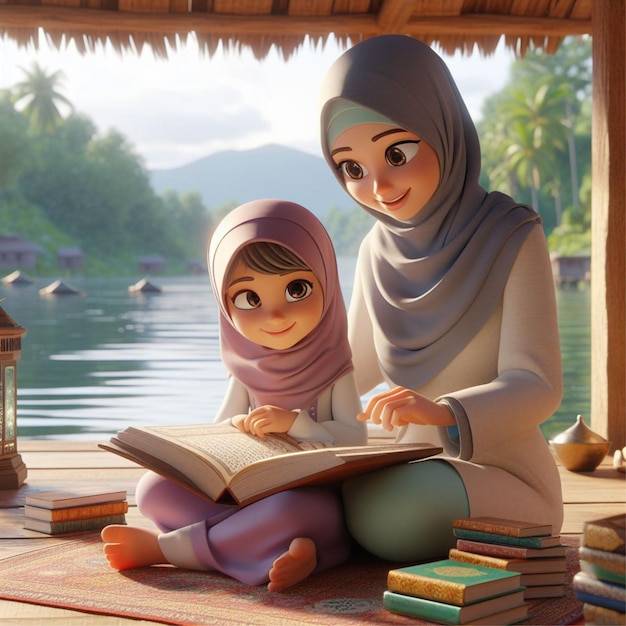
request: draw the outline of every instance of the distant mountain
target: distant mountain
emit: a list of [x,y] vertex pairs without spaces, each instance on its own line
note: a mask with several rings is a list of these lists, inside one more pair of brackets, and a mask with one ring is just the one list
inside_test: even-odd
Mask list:
[[181,194],[187,191],[197,191],[202,196],[204,204],[210,209],[216,209],[229,202],[241,203],[262,198],[280,198],[303,204],[321,219],[331,207],[351,209],[355,204],[338,184],[332,173],[322,158],[300,151],[277,145],[268,145],[256,149],[245,151],[226,151],[210,155],[183,166],[170,169],[153,170],[149,172],[153,188],[159,195],[168,190],[173,190]]

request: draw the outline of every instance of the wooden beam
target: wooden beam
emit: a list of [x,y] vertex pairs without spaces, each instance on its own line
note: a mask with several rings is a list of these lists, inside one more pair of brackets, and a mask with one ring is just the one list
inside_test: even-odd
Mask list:
[[[80,32],[86,35],[104,36],[111,33],[129,34],[148,33],[159,35],[193,32],[217,36],[248,35],[268,36],[305,35],[317,36],[331,34],[359,36],[364,33],[378,35],[382,32],[375,15],[337,15],[316,17],[281,15],[260,15],[250,16],[197,13],[190,14],[172,13],[162,14],[109,11],[42,6],[0,5],[0,30],[41,28],[47,31],[63,31]],[[491,35],[498,34],[510,36],[561,36],[592,33],[592,20],[506,15],[461,15],[412,18],[400,32],[408,34],[437,35]]]
[[403,32],[409,20],[414,8],[414,3],[406,0],[383,0],[383,2],[377,16],[377,22],[381,33],[394,33]]
[[594,430],[613,442],[614,449],[626,446],[626,339],[625,335],[626,311],[626,265],[625,261],[626,239],[626,43],[626,12],[623,0],[605,0],[593,3],[592,17],[594,32],[593,45],[592,193],[591,326],[591,425]]

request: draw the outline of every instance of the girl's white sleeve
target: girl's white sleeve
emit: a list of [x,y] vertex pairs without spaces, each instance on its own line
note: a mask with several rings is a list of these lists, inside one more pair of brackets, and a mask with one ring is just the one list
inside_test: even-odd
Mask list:
[[356,415],[362,411],[361,401],[357,391],[353,372],[349,372],[334,383],[330,390],[330,407],[332,418],[319,421],[313,420],[306,410],[301,410],[287,434],[302,441],[325,441],[338,446],[363,445],[367,442],[367,432],[365,423],[357,420]]
[[214,423],[222,422],[230,420],[233,416],[241,414],[248,414],[250,407],[249,395],[246,389],[240,381],[233,376],[230,376],[227,389],[224,398],[215,418]]

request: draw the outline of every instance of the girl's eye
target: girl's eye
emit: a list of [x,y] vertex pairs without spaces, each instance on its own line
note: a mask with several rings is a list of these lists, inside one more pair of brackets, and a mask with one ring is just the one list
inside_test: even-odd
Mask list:
[[385,153],[385,159],[390,166],[396,167],[404,165],[413,159],[417,154],[419,150],[419,144],[421,140],[411,140],[396,143],[388,147]]
[[287,302],[294,302],[302,300],[308,297],[312,293],[313,287],[312,283],[303,279],[298,279],[289,283],[286,289],[285,295]]
[[340,163],[338,167],[342,170],[344,176],[354,180],[359,180],[366,176],[368,172],[362,165],[355,161],[351,161],[347,160]]
[[244,290],[235,294],[232,298],[233,305],[238,309],[243,310],[250,310],[255,309],[261,306],[261,299],[256,292],[249,290]]

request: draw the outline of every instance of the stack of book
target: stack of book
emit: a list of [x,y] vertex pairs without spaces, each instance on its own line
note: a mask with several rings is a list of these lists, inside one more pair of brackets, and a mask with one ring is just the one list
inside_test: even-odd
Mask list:
[[574,576],[573,583],[577,599],[584,603],[583,608],[586,623],[601,624],[626,624],[626,559],[625,540],[626,514],[621,514],[590,521],[584,524],[579,552],[581,571]]
[[42,492],[26,496],[24,512],[25,516],[24,528],[52,535],[57,534],[99,530],[110,524],[126,524],[125,514],[128,510],[127,491],[122,491],[87,491],[83,492],[55,491]]
[[453,532],[457,539],[456,548],[450,549],[449,558],[456,561],[521,573],[521,585],[525,587],[524,596],[526,600],[541,598],[561,597],[565,595],[566,559],[566,547],[561,544],[561,538],[552,534],[553,530],[552,526],[523,521],[486,517],[477,517],[453,520]]
[[388,572],[387,589],[383,595],[383,606],[391,612],[446,624],[513,624],[528,617],[528,606],[524,600],[524,592],[521,586],[519,573],[464,563],[447,559],[408,567],[393,569]]

